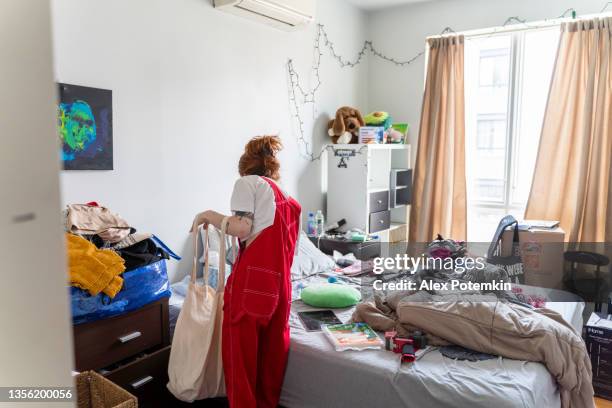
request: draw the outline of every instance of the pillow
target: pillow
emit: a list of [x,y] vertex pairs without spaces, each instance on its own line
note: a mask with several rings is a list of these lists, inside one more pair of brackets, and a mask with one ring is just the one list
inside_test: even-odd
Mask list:
[[330,308],[342,308],[352,306],[358,303],[361,299],[361,293],[353,287],[341,284],[313,284],[315,285],[310,285],[303,289],[301,293],[301,298],[303,302],[313,307]]
[[310,240],[304,231],[300,231],[296,254],[295,254],[291,270],[291,280],[297,280],[302,279],[314,274],[332,270],[335,266],[335,262],[328,256],[319,250]]

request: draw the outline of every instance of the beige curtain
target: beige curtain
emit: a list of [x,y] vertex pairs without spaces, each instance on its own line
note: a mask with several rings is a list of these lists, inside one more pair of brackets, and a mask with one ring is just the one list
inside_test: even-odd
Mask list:
[[544,120],[532,187],[525,215],[527,219],[559,220],[566,233],[566,240],[572,242],[612,242],[612,101],[611,54],[612,18],[565,22],[561,27],[561,37]]
[[447,36],[428,40],[429,54],[426,83],[423,101],[417,154],[414,177],[413,202],[411,210],[409,238],[410,242],[428,242],[439,233],[446,237],[457,239],[466,239],[466,198],[465,153],[464,74],[464,36]]

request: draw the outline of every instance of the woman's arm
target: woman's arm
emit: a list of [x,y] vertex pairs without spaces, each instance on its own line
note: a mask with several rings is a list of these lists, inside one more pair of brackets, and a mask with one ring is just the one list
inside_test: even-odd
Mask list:
[[[229,217],[227,228],[227,234],[238,237],[239,239],[243,240],[247,238],[251,232],[253,225],[253,214],[251,213],[237,212],[236,215],[230,216]],[[197,226],[204,224],[211,224],[220,230],[222,221],[225,216],[226,215],[210,210],[198,214],[194,221]]]

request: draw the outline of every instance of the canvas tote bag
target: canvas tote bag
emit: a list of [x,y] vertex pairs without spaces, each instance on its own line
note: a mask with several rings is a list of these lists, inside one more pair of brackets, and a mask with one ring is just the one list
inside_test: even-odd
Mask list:
[[[223,298],[225,283],[225,258],[226,253],[225,244],[220,245],[220,257],[217,289],[213,288],[207,284],[209,280],[208,242],[208,228],[204,228],[205,239],[204,252],[205,261],[204,272],[204,284],[196,284],[196,272],[198,248],[198,229],[194,224],[193,233],[194,255],[191,278],[183,306],[178,318],[172,343],[168,368],[169,380],[167,387],[174,396],[182,401],[191,402],[195,400],[222,396],[226,394],[223,372],[221,343],[221,339],[223,312]],[[224,244],[228,217],[222,220],[220,242]],[[235,252],[235,239],[232,248]]]
[[[506,273],[511,283],[523,284],[525,280],[524,267],[520,253],[518,221],[511,215],[504,216],[499,224],[489,248],[487,255],[487,262],[502,268]],[[505,230],[512,226],[514,227],[513,234],[512,250],[510,255],[506,256],[502,256],[502,236]]]

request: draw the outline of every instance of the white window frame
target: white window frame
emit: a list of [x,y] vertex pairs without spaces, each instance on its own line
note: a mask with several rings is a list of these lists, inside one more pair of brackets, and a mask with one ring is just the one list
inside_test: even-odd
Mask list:
[[512,213],[524,210],[524,203],[517,202],[513,194],[517,182],[518,174],[517,158],[518,148],[518,137],[517,130],[519,121],[521,96],[520,93],[520,83],[522,79],[523,44],[525,31],[514,32],[501,34],[510,36],[510,50],[509,55],[510,59],[508,87],[508,92],[506,116],[506,137],[505,164],[503,192],[503,198],[501,201],[476,199],[471,200],[472,206],[476,208],[504,210],[505,213]]

